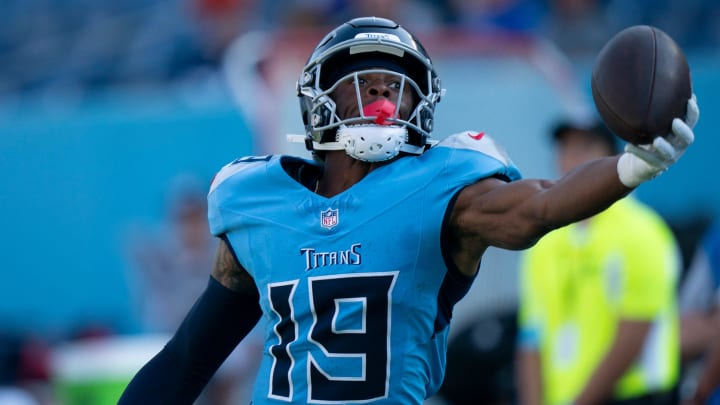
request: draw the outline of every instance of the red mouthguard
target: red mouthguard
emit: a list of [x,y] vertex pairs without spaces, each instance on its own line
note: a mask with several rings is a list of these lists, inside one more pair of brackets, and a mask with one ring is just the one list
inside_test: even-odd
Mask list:
[[379,125],[389,125],[393,123],[386,120],[389,117],[394,116],[396,106],[391,102],[385,99],[381,99],[373,102],[367,105],[363,109],[363,114],[366,116],[376,116],[375,123]]

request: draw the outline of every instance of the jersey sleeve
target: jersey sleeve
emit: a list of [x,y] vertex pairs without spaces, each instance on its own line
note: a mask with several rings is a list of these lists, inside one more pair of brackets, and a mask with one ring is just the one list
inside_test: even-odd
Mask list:
[[213,178],[208,195],[208,220],[211,233],[217,237],[225,233],[233,226],[235,226],[240,217],[231,214],[238,211],[238,197],[247,194],[248,190],[252,190],[252,179],[254,174],[264,169],[271,156],[253,156],[236,159],[223,167]]
[[[478,160],[472,156],[481,155],[487,159],[495,162],[496,169],[493,176],[502,178],[507,181],[512,181],[520,179],[522,177],[520,172],[507,153],[502,145],[490,136],[482,132],[465,131],[448,136],[438,143],[435,147],[446,147],[454,149],[461,155],[466,155],[470,156],[466,163],[470,166],[474,165]],[[472,170],[472,167],[464,167],[460,166],[455,170]],[[458,162],[454,164],[458,166]]]

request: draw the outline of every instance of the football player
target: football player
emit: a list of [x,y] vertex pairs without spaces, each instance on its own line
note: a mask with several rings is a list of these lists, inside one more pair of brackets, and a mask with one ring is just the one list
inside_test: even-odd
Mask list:
[[692,141],[691,119],[677,121],[674,140],[663,149],[651,148],[646,155],[625,154],[593,161],[557,181],[520,179],[519,171],[495,140],[481,132],[468,131],[449,136],[438,143],[431,138],[435,107],[444,93],[432,62],[416,37],[393,21],[372,16],[350,20],[329,33],[313,51],[296,84],[308,145],[315,158],[310,160],[289,156],[261,156],[240,158],[224,167],[216,176],[208,193],[210,230],[221,240],[208,286],[164,349],[139,371],[122,396],[120,404],[190,404],[235,345],[264,317],[267,325],[263,357],[252,404],[324,403],[419,404],[435,393],[443,380],[449,323],[454,304],[465,295],[477,273],[483,253],[490,246],[512,249],[525,249],[550,230],[597,213],[668,167]]

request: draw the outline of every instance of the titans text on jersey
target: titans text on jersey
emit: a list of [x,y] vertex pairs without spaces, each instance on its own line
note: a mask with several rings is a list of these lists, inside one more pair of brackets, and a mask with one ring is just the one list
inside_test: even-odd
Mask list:
[[339,265],[360,265],[362,261],[362,257],[360,252],[361,244],[359,243],[354,243],[347,249],[339,251],[317,251],[313,248],[304,248],[300,249],[300,254],[304,256],[306,265],[305,270],[311,270],[319,267]]

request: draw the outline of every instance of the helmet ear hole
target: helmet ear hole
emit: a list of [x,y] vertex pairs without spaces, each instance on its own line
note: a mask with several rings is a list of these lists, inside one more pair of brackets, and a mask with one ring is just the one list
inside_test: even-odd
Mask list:
[[434,113],[428,109],[426,105],[420,107],[419,115],[420,127],[428,133],[432,132],[433,122]]

